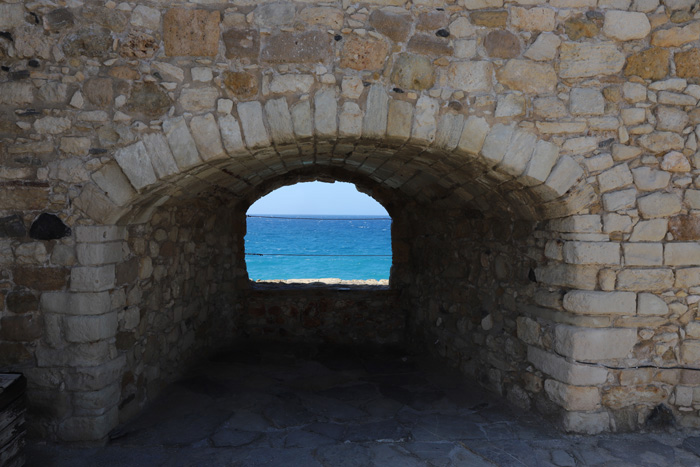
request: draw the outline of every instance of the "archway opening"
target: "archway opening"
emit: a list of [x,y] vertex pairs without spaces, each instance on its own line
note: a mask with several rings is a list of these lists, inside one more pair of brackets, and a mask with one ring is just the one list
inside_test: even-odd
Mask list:
[[248,209],[246,217],[245,257],[248,274],[252,281],[270,281],[313,282],[320,280],[330,284],[340,281],[368,281],[388,286],[392,262],[391,243],[391,218],[383,207],[370,196],[360,192],[350,183],[305,182],[280,188],[261,198]]

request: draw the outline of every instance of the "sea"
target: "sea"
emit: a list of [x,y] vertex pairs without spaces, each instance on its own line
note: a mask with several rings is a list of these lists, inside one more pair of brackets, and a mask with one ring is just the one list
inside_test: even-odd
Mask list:
[[346,280],[388,279],[392,262],[391,251],[391,218],[382,216],[318,215],[248,215],[247,220],[247,233],[245,239],[246,262],[249,278],[253,280],[274,280],[336,278]]

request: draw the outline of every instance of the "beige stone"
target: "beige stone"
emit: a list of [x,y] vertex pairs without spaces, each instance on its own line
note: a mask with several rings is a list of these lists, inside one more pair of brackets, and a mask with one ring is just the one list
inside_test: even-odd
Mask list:
[[669,310],[668,306],[665,301],[656,295],[649,293],[639,293],[637,300],[638,305],[637,312],[640,315],[660,315],[660,316],[668,314]]
[[623,243],[623,249],[625,261],[625,265],[632,266],[648,266],[663,265],[663,246],[659,243]]
[[652,29],[646,14],[638,12],[633,12],[614,10],[608,10],[605,14],[605,19],[603,29],[603,33],[610,38],[621,41],[625,41],[642,39],[648,35]]
[[169,56],[214,56],[218,53],[219,39],[219,28],[220,16],[218,11],[210,11],[199,9],[172,8],[166,12],[163,18],[163,41],[165,45],[165,53]]
[[608,370],[603,367],[589,365],[585,365],[570,361],[562,357],[551,352],[546,351],[534,346],[528,346],[528,360],[538,369],[558,380],[568,384],[581,386],[601,384],[607,381]]
[[567,410],[578,411],[587,411],[599,409],[601,400],[599,391],[597,387],[584,387],[568,385],[553,379],[547,379],[544,384],[545,391],[551,400]]
[[585,242],[576,241],[572,242],[566,242],[564,246],[564,261],[571,264],[620,264],[620,248],[619,244],[610,242]]
[[660,47],[679,47],[683,45],[700,39],[700,22],[694,22],[682,27],[673,27],[666,29],[656,30],[652,36],[651,44]]
[[630,268],[621,270],[618,274],[617,281],[617,290],[649,292],[662,292],[672,287],[674,282],[674,277],[673,272],[669,269],[634,269]]
[[548,64],[537,63],[529,60],[514,60],[507,61],[505,66],[499,69],[496,74],[498,81],[511,89],[518,90],[526,93],[539,94],[545,94],[553,92],[557,83],[557,77],[553,67]]
[[603,391],[602,398],[603,405],[615,410],[632,405],[644,403],[651,405],[655,405],[662,402],[667,398],[667,394],[662,387],[654,385],[640,386],[612,387]]
[[514,7],[510,9],[511,21],[511,25],[519,29],[530,31],[552,31],[555,26],[555,11],[549,8],[537,7],[528,9],[519,7]]
[[452,88],[468,92],[479,92],[490,91],[492,84],[492,63],[484,61],[470,61],[468,62],[453,62],[448,69],[448,83]]
[[605,75],[616,74],[620,72],[625,63],[625,56],[619,50],[616,44],[611,42],[591,43],[563,42],[560,47],[560,63],[559,74],[561,78],[573,78],[592,77],[600,75]]
[[638,205],[641,216],[645,218],[650,218],[667,217],[679,213],[681,209],[681,201],[679,197],[672,193],[652,193],[638,199]]
[[635,329],[612,328],[603,329],[584,328],[559,324],[555,328],[555,335],[554,348],[560,354],[578,361],[597,361],[624,358],[628,356],[637,340],[637,334]]
[[611,292],[589,291],[574,290],[569,292],[564,295],[563,304],[564,309],[570,312],[580,314],[594,314],[624,315],[633,316],[636,311],[636,294],[629,292]]

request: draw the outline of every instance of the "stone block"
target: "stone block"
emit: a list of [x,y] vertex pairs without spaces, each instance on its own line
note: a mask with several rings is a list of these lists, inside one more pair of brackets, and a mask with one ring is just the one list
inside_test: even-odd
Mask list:
[[622,41],[626,41],[642,39],[648,35],[651,31],[651,26],[646,14],[639,12],[633,12],[614,10],[608,10],[605,14],[605,18],[603,28],[603,33],[607,36],[615,40]]
[[109,342],[105,340],[89,343],[73,344],[61,349],[53,349],[42,346],[38,346],[36,350],[37,367],[85,367],[98,366],[109,360],[110,356],[110,346]]
[[552,31],[556,25],[555,16],[555,10],[549,8],[537,7],[527,9],[519,7],[512,7],[510,13],[511,25],[516,28],[528,31]]
[[567,432],[592,435],[598,434],[610,430],[610,418],[608,412],[565,412],[562,416],[562,427]]
[[273,99],[266,102],[264,108],[272,139],[277,145],[294,143],[295,139],[292,118],[287,103],[286,98],[283,97],[278,99]]
[[651,406],[655,406],[666,400],[668,395],[662,387],[653,385],[645,385],[641,386],[627,386],[623,387],[619,386],[607,388],[603,391],[602,398],[603,405],[612,409],[617,410],[634,405],[645,404]]
[[508,59],[520,56],[521,46],[518,36],[506,30],[495,30],[488,33],[482,41],[488,55],[495,58]]
[[115,284],[115,269],[114,265],[106,265],[108,266],[88,267],[75,267],[71,269],[70,290],[76,292],[97,292],[109,290],[113,288]]
[[636,224],[630,237],[630,241],[636,242],[651,241],[660,241],[665,238],[668,228],[668,220],[664,219],[654,219],[646,221],[642,220]]
[[421,96],[416,103],[411,135],[411,140],[421,144],[429,144],[433,142],[436,136],[437,126],[436,115],[439,108],[438,100],[425,96]]
[[433,87],[435,80],[435,74],[433,65],[428,57],[415,54],[403,53],[396,58],[390,77],[393,84],[402,89],[425,90]]
[[453,55],[453,50],[449,41],[441,37],[431,34],[426,34],[418,32],[411,36],[407,45],[407,50],[424,56],[445,57]]
[[65,420],[58,426],[57,435],[60,440],[70,442],[101,441],[105,439],[110,431],[117,426],[119,421],[118,416],[118,409],[116,406],[103,415],[88,417],[73,416]]
[[632,170],[635,186],[642,191],[655,191],[667,187],[670,181],[671,174],[665,171],[656,170],[649,167],[639,167]]
[[617,290],[635,291],[656,292],[661,292],[671,288],[674,282],[674,277],[673,272],[669,269],[622,269],[618,274],[617,279]]
[[116,312],[99,315],[86,315],[82,316],[68,315],[63,318],[63,327],[66,340],[73,343],[88,343],[111,338],[116,335],[118,321]]
[[693,242],[675,242],[665,244],[664,260],[664,264],[668,266],[692,266],[700,264],[700,244]]
[[570,93],[569,105],[570,111],[572,115],[584,115],[588,116],[593,115],[603,115],[605,111],[605,100],[600,90],[592,88],[573,88]]
[[[334,30],[340,30],[343,25],[344,15],[341,9],[329,7],[307,7],[300,13],[299,18],[303,21],[310,24],[321,25]],[[376,12],[382,10],[374,10]]]
[[591,43],[585,42],[563,42],[560,47],[560,63],[559,74],[561,78],[575,78],[592,77],[600,75],[608,75],[620,73],[625,63],[625,55],[618,49],[616,44],[612,42]]
[[537,347],[532,346],[528,346],[528,359],[535,367],[559,381],[572,385],[583,386],[589,386],[602,384],[606,382],[608,377],[608,370],[603,367],[589,365],[585,365],[570,361],[552,352],[548,352]]
[[177,165],[166,139],[164,135],[160,133],[147,133],[142,136],[142,141],[149,156],[156,176],[161,179],[179,172]]
[[527,344],[534,345],[540,344],[541,336],[541,326],[534,320],[528,317],[522,316],[517,318],[516,322],[517,328],[517,335],[519,339]]
[[413,105],[409,102],[397,100],[390,100],[388,110],[387,125],[386,134],[388,139],[395,141],[402,142],[407,141],[410,137],[411,129],[413,118]]
[[179,117],[174,119],[170,119],[163,122],[163,130],[174,159],[179,169],[184,170],[191,168],[202,163],[195,143],[183,117]]
[[537,38],[533,44],[528,48],[524,55],[527,58],[537,61],[550,61],[555,58],[562,40],[556,34],[550,33],[541,33]]
[[669,308],[665,301],[656,295],[649,293],[639,293],[637,300],[638,307],[637,310],[638,315],[647,316],[660,316],[668,314]]
[[636,329],[622,328],[587,328],[558,324],[555,328],[555,334],[554,349],[563,356],[572,358],[577,361],[590,362],[627,358],[637,341],[637,334]]
[[362,126],[362,134],[364,138],[375,139],[382,139],[386,133],[388,121],[389,103],[389,97],[383,86],[375,84],[370,86],[365,107],[365,114]]
[[219,48],[219,32],[220,15],[218,11],[211,11],[200,9],[170,8],[163,17],[163,38],[166,56],[216,56]]
[[108,225],[110,226],[92,226],[80,225],[75,227],[76,241],[83,243],[98,243],[125,240],[127,239],[127,230],[122,226]]
[[291,109],[291,113],[294,129],[294,133],[299,140],[303,140],[312,138],[314,133],[311,109],[311,105],[309,100],[304,100],[294,105]]
[[487,137],[485,138],[481,153],[482,158],[484,159],[488,166],[492,167],[500,163],[510,145],[511,138],[515,132],[515,124],[510,124],[508,125],[499,123],[493,126]]
[[598,267],[586,265],[562,264],[549,264],[549,265],[537,267],[535,271],[537,282],[553,286],[568,287],[587,290],[594,290],[597,285],[597,281]]
[[313,75],[307,74],[299,74],[301,75],[291,74],[274,75],[269,85],[269,93],[278,94],[305,94],[310,92],[315,81]]
[[198,151],[201,158],[205,161],[219,160],[228,158],[227,154],[224,150],[221,139],[219,128],[213,113],[209,113],[201,116],[193,116],[190,122],[190,129]]
[[499,82],[511,89],[516,90],[529,94],[548,94],[554,92],[557,82],[557,77],[553,66],[547,63],[540,63],[528,60],[513,59],[508,61],[504,67],[498,69],[496,75]]
[[233,115],[228,114],[220,117],[218,122],[221,133],[221,136],[224,147],[231,156],[246,150],[238,120]]
[[437,125],[437,131],[434,146],[447,151],[451,151],[455,149],[459,143],[464,125],[464,115],[448,113],[442,115]]
[[79,243],[76,248],[78,260],[81,265],[86,266],[101,265],[122,262],[124,254],[124,246],[122,242],[107,242],[105,243]]
[[620,246],[618,243],[604,242],[588,242],[574,241],[565,243],[563,252],[565,262],[571,264],[620,264]]
[[[215,108],[217,100],[220,97],[219,90],[213,87],[204,87],[200,88],[186,88],[181,91],[178,103],[185,112],[202,112],[211,110]],[[242,86],[248,86],[247,80]],[[255,89],[253,94],[257,93],[257,89]],[[225,79],[224,84],[229,84]],[[246,88],[244,95],[248,92]]]
[[340,67],[362,71],[369,70],[378,70],[383,68],[388,55],[389,49],[387,42],[370,38],[365,38],[357,36],[350,36],[344,42],[340,57]]
[[625,261],[625,265],[630,266],[655,266],[663,264],[663,245],[660,243],[623,243],[623,249]]
[[274,33],[264,38],[261,56],[261,60],[268,63],[327,63],[333,58],[332,40],[332,36],[324,31],[311,30],[300,32],[289,32],[283,31]]
[[316,135],[320,137],[334,138],[337,132],[337,118],[338,110],[337,99],[335,89],[329,88],[318,90],[314,97],[314,124],[316,131]]
[[590,387],[573,386],[551,379],[546,379],[544,385],[545,391],[551,400],[565,409],[571,411],[589,411],[599,409],[601,400],[599,391],[597,387]]
[[81,391],[72,393],[72,399],[75,412],[74,414],[78,416],[96,416],[101,415],[111,410],[120,403],[121,388],[121,384],[117,383],[112,384],[99,390],[91,391]]
[[593,314],[624,315],[633,316],[636,312],[636,294],[632,292],[612,292],[590,291],[575,290],[567,292],[564,296],[563,303],[564,309],[570,312],[580,314]]
[[389,38],[395,42],[405,42],[410,34],[412,25],[412,19],[409,13],[402,9],[393,9],[387,8],[374,10],[371,14],[369,20],[371,25],[378,32]]
[[151,162],[143,142],[139,142],[116,151],[114,157],[134,188],[139,190],[157,181]]
[[288,24],[294,21],[296,10],[294,5],[284,2],[272,2],[274,3],[259,4],[253,11],[253,23],[259,27],[275,29]]
[[687,289],[691,287],[695,287],[700,286],[700,267],[693,267],[689,268],[681,268],[676,270],[675,287],[683,289]]
[[530,186],[538,185],[545,182],[558,159],[559,154],[559,150],[558,146],[547,141],[539,140],[536,144],[530,161],[522,176],[519,180],[524,184]]
[[112,201],[118,206],[126,206],[136,197],[136,193],[130,181],[116,162],[109,162],[92,174],[91,178],[95,183],[107,196]]
[[12,271],[12,279],[16,286],[23,287],[34,290],[45,291],[59,290],[64,288],[68,285],[69,269],[60,267],[45,267],[23,266],[16,266]]
[[520,176],[526,168],[532,156],[536,144],[537,138],[534,134],[526,131],[516,130],[510,141],[510,144],[496,170],[514,177]]
[[257,30],[251,29],[232,29],[225,32],[222,36],[226,51],[225,54],[227,59],[245,59],[249,60],[253,63],[257,63],[260,51],[260,34]]
[[472,115],[466,119],[458,146],[460,150],[469,154],[475,155],[479,154],[490,131],[490,126],[484,118],[475,116]]
[[558,163],[551,172],[544,185],[553,192],[556,196],[560,196],[566,193],[584,174],[583,168],[569,156],[565,155],[560,157]]
[[270,146],[270,138],[267,132],[263,119],[263,114],[262,105],[256,101],[239,103],[237,109],[246,143],[248,149],[255,149]]
[[637,192],[634,188],[605,193],[603,196],[603,205],[606,211],[610,212],[621,211],[634,208],[635,204],[637,200],[636,196]]
[[343,138],[359,138],[362,133],[362,121],[363,113],[357,103],[353,102],[345,102],[342,107],[339,118],[339,135]]
[[448,85],[454,89],[466,92],[486,92],[490,90],[492,86],[492,82],[493,66],[491,62],[483,61],[458,61],[451,63],[447,71],[447,77]]
[[95,366],[73,368],[65,375],[64,380],[67,390],[72,391],[76,391],[99,390],[108,386],[122,377],[123,371],[126,364],[126,355],[121,355],[117,358]]

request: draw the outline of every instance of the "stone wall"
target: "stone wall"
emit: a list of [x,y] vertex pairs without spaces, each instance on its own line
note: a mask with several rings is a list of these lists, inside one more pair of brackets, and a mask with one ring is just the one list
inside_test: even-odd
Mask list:
[[700,334],[697,317],[700,265],[697,135],[700,70],[700,25],[694,2],[684,0],[414,1],[405,0],[264,2],[242,0],[185,3],[154,1],[123,3],[97,1],[57,7],[48,3],[0,1],[0,360],[2,366],[26,372],[39,433],[66,440],[101,440],[122,419],[129,416],[197,353],[236,337],[241,323],[251,319],[241,297],[248,284],[243,257],[244,211],[259,197],[280,186],[306,180],[349,180],[384,204],[398,225],[393,237],[394,266],[391,283],[415,343],[421,341],[519,404],[556,414],[565,429],[578,432],[635,429],[663,405],[683,425],[696,426],[700,397]]

